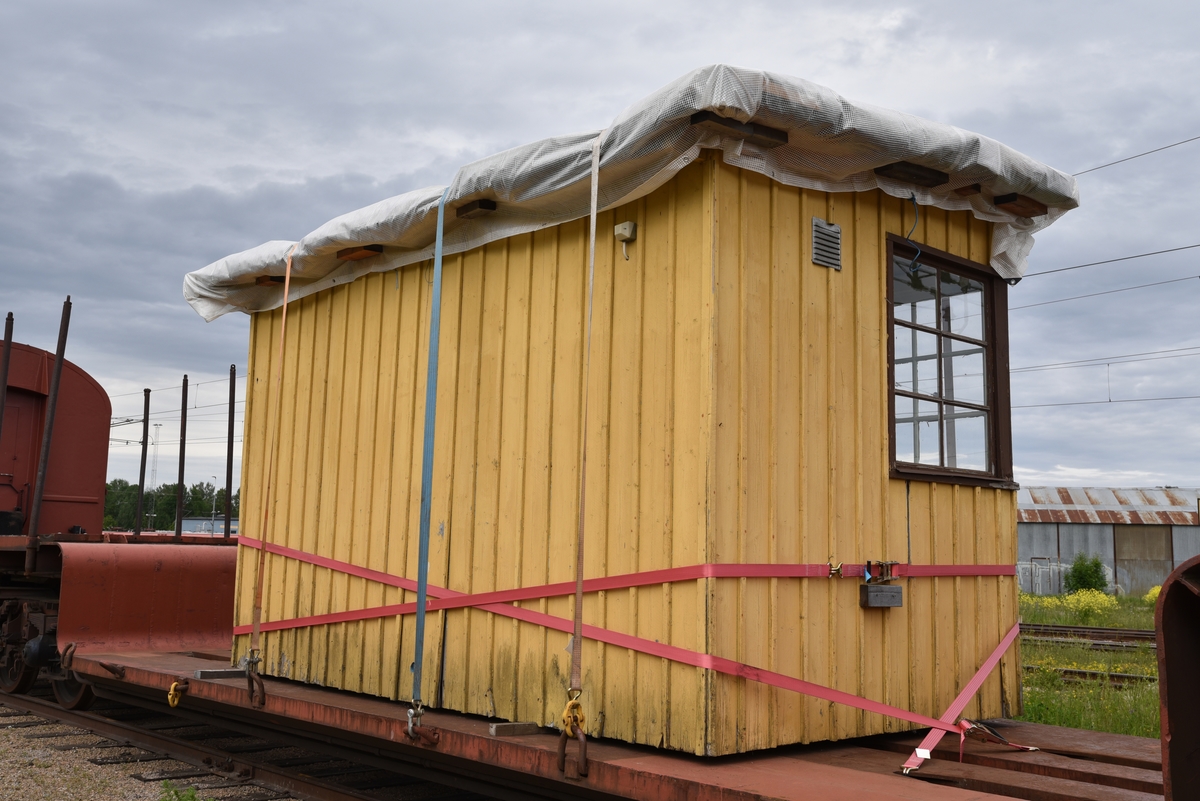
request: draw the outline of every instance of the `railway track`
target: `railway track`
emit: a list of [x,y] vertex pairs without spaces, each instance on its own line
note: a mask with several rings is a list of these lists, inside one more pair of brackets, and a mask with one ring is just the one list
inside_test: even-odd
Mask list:
[[[446,776],[447,785],[359,761],[343,753],[332,753],[312,745],[302,745],[258,733],[250,734],[221,726],[221,720],[202,721],[103,698],[88,712],[64,710],[52,701],[49,688],[39,684],[27,695],[1,695],[0,726],[8,719],[34,716],[39,719],[8,724],[35,729],[44,721],[68,725],[75,729],[44,734],[35,730],[26,736],[45,740],[47,747],[61,751],[103,748],[113,753],[89,760],[96,764],[129,765],[132,777],[147,782],[170,781],[182,790],[192,786],[203,799],[250,801],[403,801],[413,798],[434,801],[483,801],[495,797],[452,786],[456,777]],[[190,769],[156,770],[155,764],[169,760],[186,763]],[[91,736],[85,743],[75,741]]]
[[1157,681],[1157,676],[1079,669],[1032,665],[1023,665],[1024,669],[1027,673],[1031,673],[1043,670],[1051,670],[1058,673],[1063,680],[1071,682],[1104,681],[1115,687],[1121,687]]
[[1118,650],[1144,648],[1156,648],[1156,633],[1152,630],[1142,630],[1096,627],[1036,624],[1021,623],[1021,637],[1032,640],[1078,645],[1086,642],[1093,650]]

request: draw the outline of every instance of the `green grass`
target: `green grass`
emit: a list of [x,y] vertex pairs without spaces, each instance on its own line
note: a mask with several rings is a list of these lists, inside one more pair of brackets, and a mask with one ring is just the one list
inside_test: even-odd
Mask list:
[[162,794],[159,801],[214,801],[211,799],[201,799],[198,795],[196,789],[192,787],[184,788],[177,787],[169,781],[162,782]]
[[1157,677],[1156,652],[1149,647],[1116,651],[1097,651],[1084,646],[1044,643],[1023,639],[1021,645],[1022,664],[1038,666],[1039,670],[1023,673],[1024,714],[1018,719],[1057,726],[1157,738],[1160,734],[1158,683],[1154,681],[1132,683],[1123,688],[1113,687],[1106,681],[1064,681],[1054,668],[1067,668],[1151,676]]
[[1085,622],[1063,605],[1062,600],[1066,596],[1038,596],[1020,593],[1020,609],[1021,621],[1025,623],[1059,625],[1083,625],[1131,629],[1152,630],[1154,626],[1154,615],[1155,605],[1146,601],[1142,597],[1116,596],[1117,606],[1116,610],[1100,612]]
[[1064,682],[1056,672],[1045,670],[1026,675],[1024,683],[1024,713],[1019,720],[1072,728],[1156,738],[1160,737],[1158,682],[1148,682],[1117,689],[1102,681]]
[[1157,651],[1148,643],[1134,648],[1115,650],[1094,650],[1084,644],[1045,643],[1031,638],[1023,638],[1021,644],[1021,659],[1023,664],[1049,668],[1064,668],[1157,677]]

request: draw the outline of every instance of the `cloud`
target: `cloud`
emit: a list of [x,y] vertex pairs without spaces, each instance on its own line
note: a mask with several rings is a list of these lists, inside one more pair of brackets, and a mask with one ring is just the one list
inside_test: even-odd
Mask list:
[[[1070,172],[1200,133],[1200,54],[1192,42],[1200,11],[1181,3],[1089,3],[969,5],[944,1],[832,5],[812,2],[616,2],[597,8],[549,2],[426,4],[304,2],[267,6],[229,2],[174,5],[126,0],[99,5],[83,2],[8,3],[0,12],[0,284],[5,304],[18,311],[18,339],[51,347],[63,295],[76,300],[69,354],[117,395],[115,414],[138,412],[141,386],[173,387],[185,371],[196,380],[223,381],[229,364],[245,361],[247,318],[235,314],[207,326],[181,302],[183,273],[269,239],[295,239],[336,215],[413,188],[447,182],[462,163],[541,137],[602,127],[626,106],[696,66],[722,61],[803,76],[851,97],[980,131]],[[1066,483],[1092,481],[1088,469],[1113,478],[1161,475],[1163,483],[1200,483],[1195,466],[1197,401],[1019,409],[1014,418],[1016,460],[1026,474]],[[1199,142],[1081,177],[1083,206],[1039,236],[1031,261],[1033,271],[1199,242],[1190,195],[1200,176]],[[1194,321],[1200,281],[1015,311],[1012,316],[1012,364],[1017,367],[1199,344]],[[1080,401],[1113,398],[1200,394],[1200,372],[1178,359],[1095,368],[1016,373],[1012,379],[1015,405]],[[1013,306],[1200,273],[1200,258],[1185,253],[1026,279],[1010,293]],[[114,475],[136,478],[136,469],[118,447],[111,466]],[[219,453],[196,463],[198,475],[224,470]]]

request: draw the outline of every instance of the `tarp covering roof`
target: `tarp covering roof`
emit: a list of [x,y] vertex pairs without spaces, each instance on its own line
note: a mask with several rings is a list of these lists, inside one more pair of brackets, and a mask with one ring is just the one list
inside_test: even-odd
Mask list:
[[1018,521],[1025,523],[1069,523],[1171,525],[1200,525],[1197,506],[1200,489],[1166,488],[1118,489],[1114,488],[1024,487],[1018,491]]
[[[791,76],[714,64],[693,71],[626,109],[604,130],[550,138],[491,156],[461,168],[449,187],[448,210],[482,198],[498,202],[497,211],[469,220],[447,213],[445,253],[462,252],[491,241],[567,222],[589,214],[591,143],[600,136],[599,208],[612,208],[649,194],[698,157],[702,148],[720,149],[726,163],[766,175],[788,185],[830,192],[881,190],[889,195],[948,210],[969,210],[978,218],[995,222],[990,265],[1004,278],[1020,278],[1036,232],[1079,204],[1076,180],[987,137],[906,114],[849,101],[829,89]],[[208,321],[233,310],[252,312],[276,308],[284,302],[282,285],[256,285],[257,278],[281,275],[294,248],[291,301],[370,272],[385,272],[432,257],[438,201],[445,187],[427,187],[388,199],[332,220],[298,241],[273,241],[222,259],[184,277],[184,298]],[[693,115],[704,110],[741,123],[753,123],[786,133],[787,143],[774,147],[758,145],[738,134],[692,124]],[[873,169],[902,161],[948,173],[949,182],[930,188],[876,174]],[[1015,192],[1046,205],[1049,213],[1030,219],[995,208],[993,198]],[[383,245],[382,254],[358,261],[338,261],[338,250],[364,245]],[[979,184],[981,192],[963,197],[954,190]]]

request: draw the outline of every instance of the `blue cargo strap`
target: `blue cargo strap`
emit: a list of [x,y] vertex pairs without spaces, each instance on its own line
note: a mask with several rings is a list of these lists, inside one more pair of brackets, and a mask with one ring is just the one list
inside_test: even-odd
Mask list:
[[408,733],[411,739],[417,739],[423,707],[421,691],[422,683],[427,597],[431,502],[434,455],[434,442],[440,332],[440,316],[442,281],[444,213],[450,186],[446,187],[438,203],[430,318],[430,329],[422,458],[422,475],[420,507],[415,646],[412,668],[413,678],[412,705],[408,714]]

